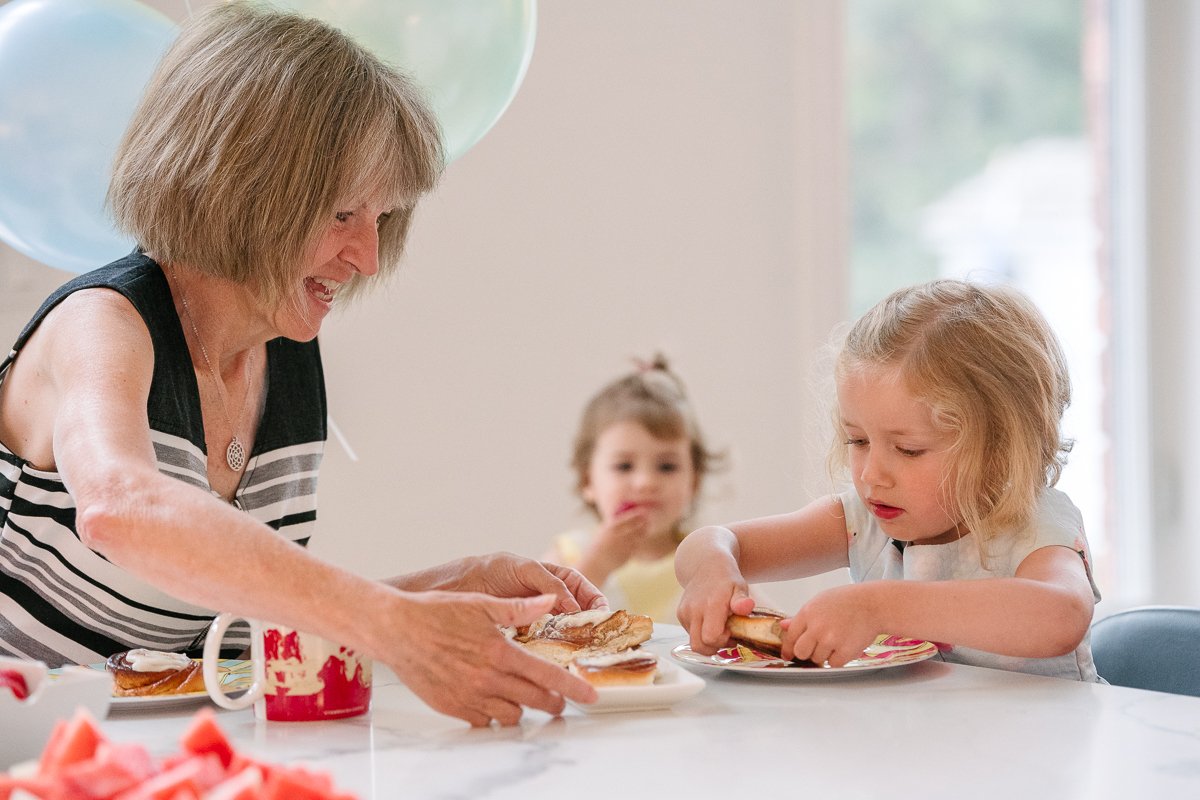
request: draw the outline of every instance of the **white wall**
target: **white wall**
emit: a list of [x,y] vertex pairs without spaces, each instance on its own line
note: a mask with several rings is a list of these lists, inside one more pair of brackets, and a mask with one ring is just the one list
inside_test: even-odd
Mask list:
[[[321,529],[314,550],[365,575],[380,576],[497,548],[537,556],[554,533],[581,522],[566,462],[577,416],[590,392],[630,367],[630,358],[664,350],[689,386],[710,443],[730,450],[731,468],[711,481],[697,523],[791,510],[827,487],[821,472],[824,440],[811,398],[812,358],[842,312],[846,213],[840,73],[840,10],[837,4],[772,0],[737,7],[712,0],[612,0],[603,4],[541,2],[533,61],[516,100],[490,133],[455,164],[419,212],[407,264],[395,283],[329,321],[321,334],[332,415],[358,455],[356,463],[331,438],[321,484]],[[42,296],[65,277],[4,249],[0,254],[0,341],[10,341]],[[772,596],[785,608],[797,605],[808,589],[787,586]],[[161,1],[155,5],[178,19],[182,9]]]

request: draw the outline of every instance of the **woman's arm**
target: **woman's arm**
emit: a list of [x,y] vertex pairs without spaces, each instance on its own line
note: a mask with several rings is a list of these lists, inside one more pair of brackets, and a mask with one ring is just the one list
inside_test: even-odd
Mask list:
[[148,331],[128,302],[110,291],[74,294],[48,316],[21,358],[35,358],[47,384],[37,399],[52,427],[54,464],[77,503],[77,530],[85,543],[115,563],[184,601],[292,626],[352,646],[388,664],[432,707],[479,725],[494,719],[513,724],[524,704],[558,714],[563,708],[563,695],[586,702],[595,694],[584,682],[506,642],[496,625],[528,623],[554,605],[551,597],[501,600],[478,594],[405,592],[327,564],[216,497],[157,472],[145,409],[153,367]]
[[1085,636],[1095,608],[1092,590],[1079,555],[1067,547],[1049,546],[1038,549],[1025,558],[1012,578],[940,581],[875,581],[835,588],[819,594],[784,625],[783,654],[841,666],[858,655],[879,633],[890,633],[973,648],[1001,655],[1030,658],[1046,658],[1070,653]]

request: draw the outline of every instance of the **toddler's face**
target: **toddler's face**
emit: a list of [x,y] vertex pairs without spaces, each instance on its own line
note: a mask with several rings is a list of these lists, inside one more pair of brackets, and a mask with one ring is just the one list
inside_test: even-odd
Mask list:
[[848,449],[848,460],[857,493],[878,520],[884,532],[896,540],[929,543],[953,540],[966,531],[958,531],[953,499],[946,490],[951,433],[935,425],[930,407],[914,398],[892,370],[869,370],[850,375],[838,383],[838,402]]
[[639,511],[648,515],[650,534],[672,532],[687,512],[694,496],[696,477],[690,454],[690,444],[688,438],[666,439],[655,438],[643,425],[633,421],[621,421],[605,429],[598,438],[588,469],[588,482],[582,492],[584,499],[595,505],[602,521],[609,522],[621,516]]

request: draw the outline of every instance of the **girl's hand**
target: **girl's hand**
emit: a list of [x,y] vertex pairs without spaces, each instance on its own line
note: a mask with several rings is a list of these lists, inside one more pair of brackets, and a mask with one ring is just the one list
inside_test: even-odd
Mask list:
[[840,667],[860,656],[882,631],[878,629],[877,590],[883,586],[882,582],[842,586],[821,592],[800,609],[791,619],[780,621],[783,631],[781,653],[784,658],[808,659],[818,664],[828,661],[831,667]]
[[748,587],[740,573],[731,575],[715,567],[712,571],[697,573],[683,588],[683,593],[676,613],[681,625],[689,632],[689,643],[692,650],[703,655],[712,655],[731,640],[727,622],[730,614],[748,614],[756,604],[749,594]]

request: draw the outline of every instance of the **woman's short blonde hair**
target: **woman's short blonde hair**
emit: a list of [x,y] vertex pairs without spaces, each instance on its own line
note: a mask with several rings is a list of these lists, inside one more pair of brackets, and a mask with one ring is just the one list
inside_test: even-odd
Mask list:
[[343,204],[377,195],[395,211],[379,225],[379,264],[381,276],[395,269],[401,256],[417,199],[435,185],[445,164],[438,125],[416,86],[337,29],[317,20],[248,3],[220,3],[188,23],[157,68],[118,148],[107,198],[118,226],[162,263],[177,263],[248,286],[266,303],[279,304]]
[[[982,557],[987,558],[987,542],[994,536],[1027,525],[1043,488],[1056,484],[1072,443],[1062,438],[1059,424],[1071,397],[1069,376],[1061,346],[1045,318],[1028,299],[1014,289],[952,280],[939,280],[893,292],[857,321],[845,337],[834,368],[836,381],[861,370],[894,369],[912,395],[930,407],[935,423],[953,435],[945,496],[955,498],[957,514],[968,530],[976,533]],[[847,449],[839,418],[836,439],[830,453],[831,466],[843,472],[847,464]]]

